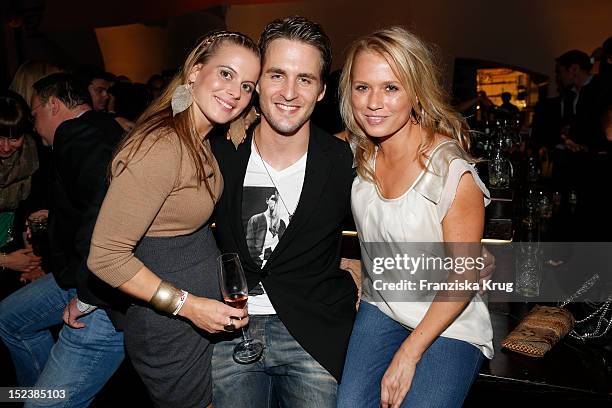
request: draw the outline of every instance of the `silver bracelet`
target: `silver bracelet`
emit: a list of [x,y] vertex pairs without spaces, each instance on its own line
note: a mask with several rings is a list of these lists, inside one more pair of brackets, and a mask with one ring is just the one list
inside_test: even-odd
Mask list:
[[172,314],[175,316],[179,313],[185,303],[188,296],[188,292],[184,290],[181,290],[182,294],[178,305],[174,312]]

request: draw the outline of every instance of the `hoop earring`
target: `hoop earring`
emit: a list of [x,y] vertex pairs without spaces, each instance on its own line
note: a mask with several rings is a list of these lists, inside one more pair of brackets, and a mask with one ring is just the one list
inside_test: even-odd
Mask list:
[[422,136],[422,123],[424,120],[425,111],[421,105],[421,116],[419,121],[420,133],[421,138]]
[[422,122],[423,124],[423,120],[425,117],[425,112],[423,109],[423,107],[421,107],[421,120],[419,120],[419,137],[420,135],[422,141],[423,137],[423,127]]
[[175,90],[172,95],[171,102],[173,117],[189,108],[193,102],[192,83],[187,84],[179,85]]
[[417,116],[416,111],[412,108],[410,116],[410,120],[413,125],[415,125],[419,124],[419,119]]

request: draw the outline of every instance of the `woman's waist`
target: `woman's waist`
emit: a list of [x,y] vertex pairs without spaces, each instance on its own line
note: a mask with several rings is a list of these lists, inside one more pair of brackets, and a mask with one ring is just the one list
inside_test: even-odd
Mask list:
[[199,228],[191,231],[169,231],[150,234],[149,232],[141,239],[135,248],[134,253],[139,259],[144,260],[148,258],[161,259],[170,255],[174,258],[178,256],[187,256],[191,257],[196,256],[201,257],[206,255],[208,249],[217,251],[217,246],[209,225],[205,224]]
[[[471,343],[484,345],[490,342],[493,337],[492,326],[487,304],[478,296],[471,300],[465,308],[449,325],[441,335],[447,337],[455,338],[467,341]],[[414,329],[423,319],[431,306],[432,302],[420,302],[416,301],[412,302],[388,302],[380,298],[364,293],[362,296],[362,300],[374,305],[391,318],[409,328]]]
[[[182,204],[172,203],[168,200],[158,211],[144,235],[148,237],[169,237],[189,235],[207,225],[214,209],[213,202],[203,202],[194,198],[185,198]],[[185,203],[191,203],[191,206],[186,206]]]

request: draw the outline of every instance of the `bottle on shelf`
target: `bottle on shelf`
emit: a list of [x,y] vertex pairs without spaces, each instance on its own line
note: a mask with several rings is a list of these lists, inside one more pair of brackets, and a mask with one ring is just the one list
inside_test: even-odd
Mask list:
[[513,170],[511,162],[504,156],[504,139],[498,134],[494,151],[491,159],[488,164],[489,178],[489,184],[491,188],[500,189],[509,188],[511,178],[513,174]]

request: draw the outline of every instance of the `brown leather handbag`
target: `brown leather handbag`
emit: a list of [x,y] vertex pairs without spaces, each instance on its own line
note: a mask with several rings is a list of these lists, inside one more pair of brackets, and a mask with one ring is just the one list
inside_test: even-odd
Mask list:
[[552,307],[536,305],[525,317],[519,324],[501,343],[503,348],[531,357],[541,358],[560,340],[572,330],[575,321],[573,315],[568,311],[559,307]]

